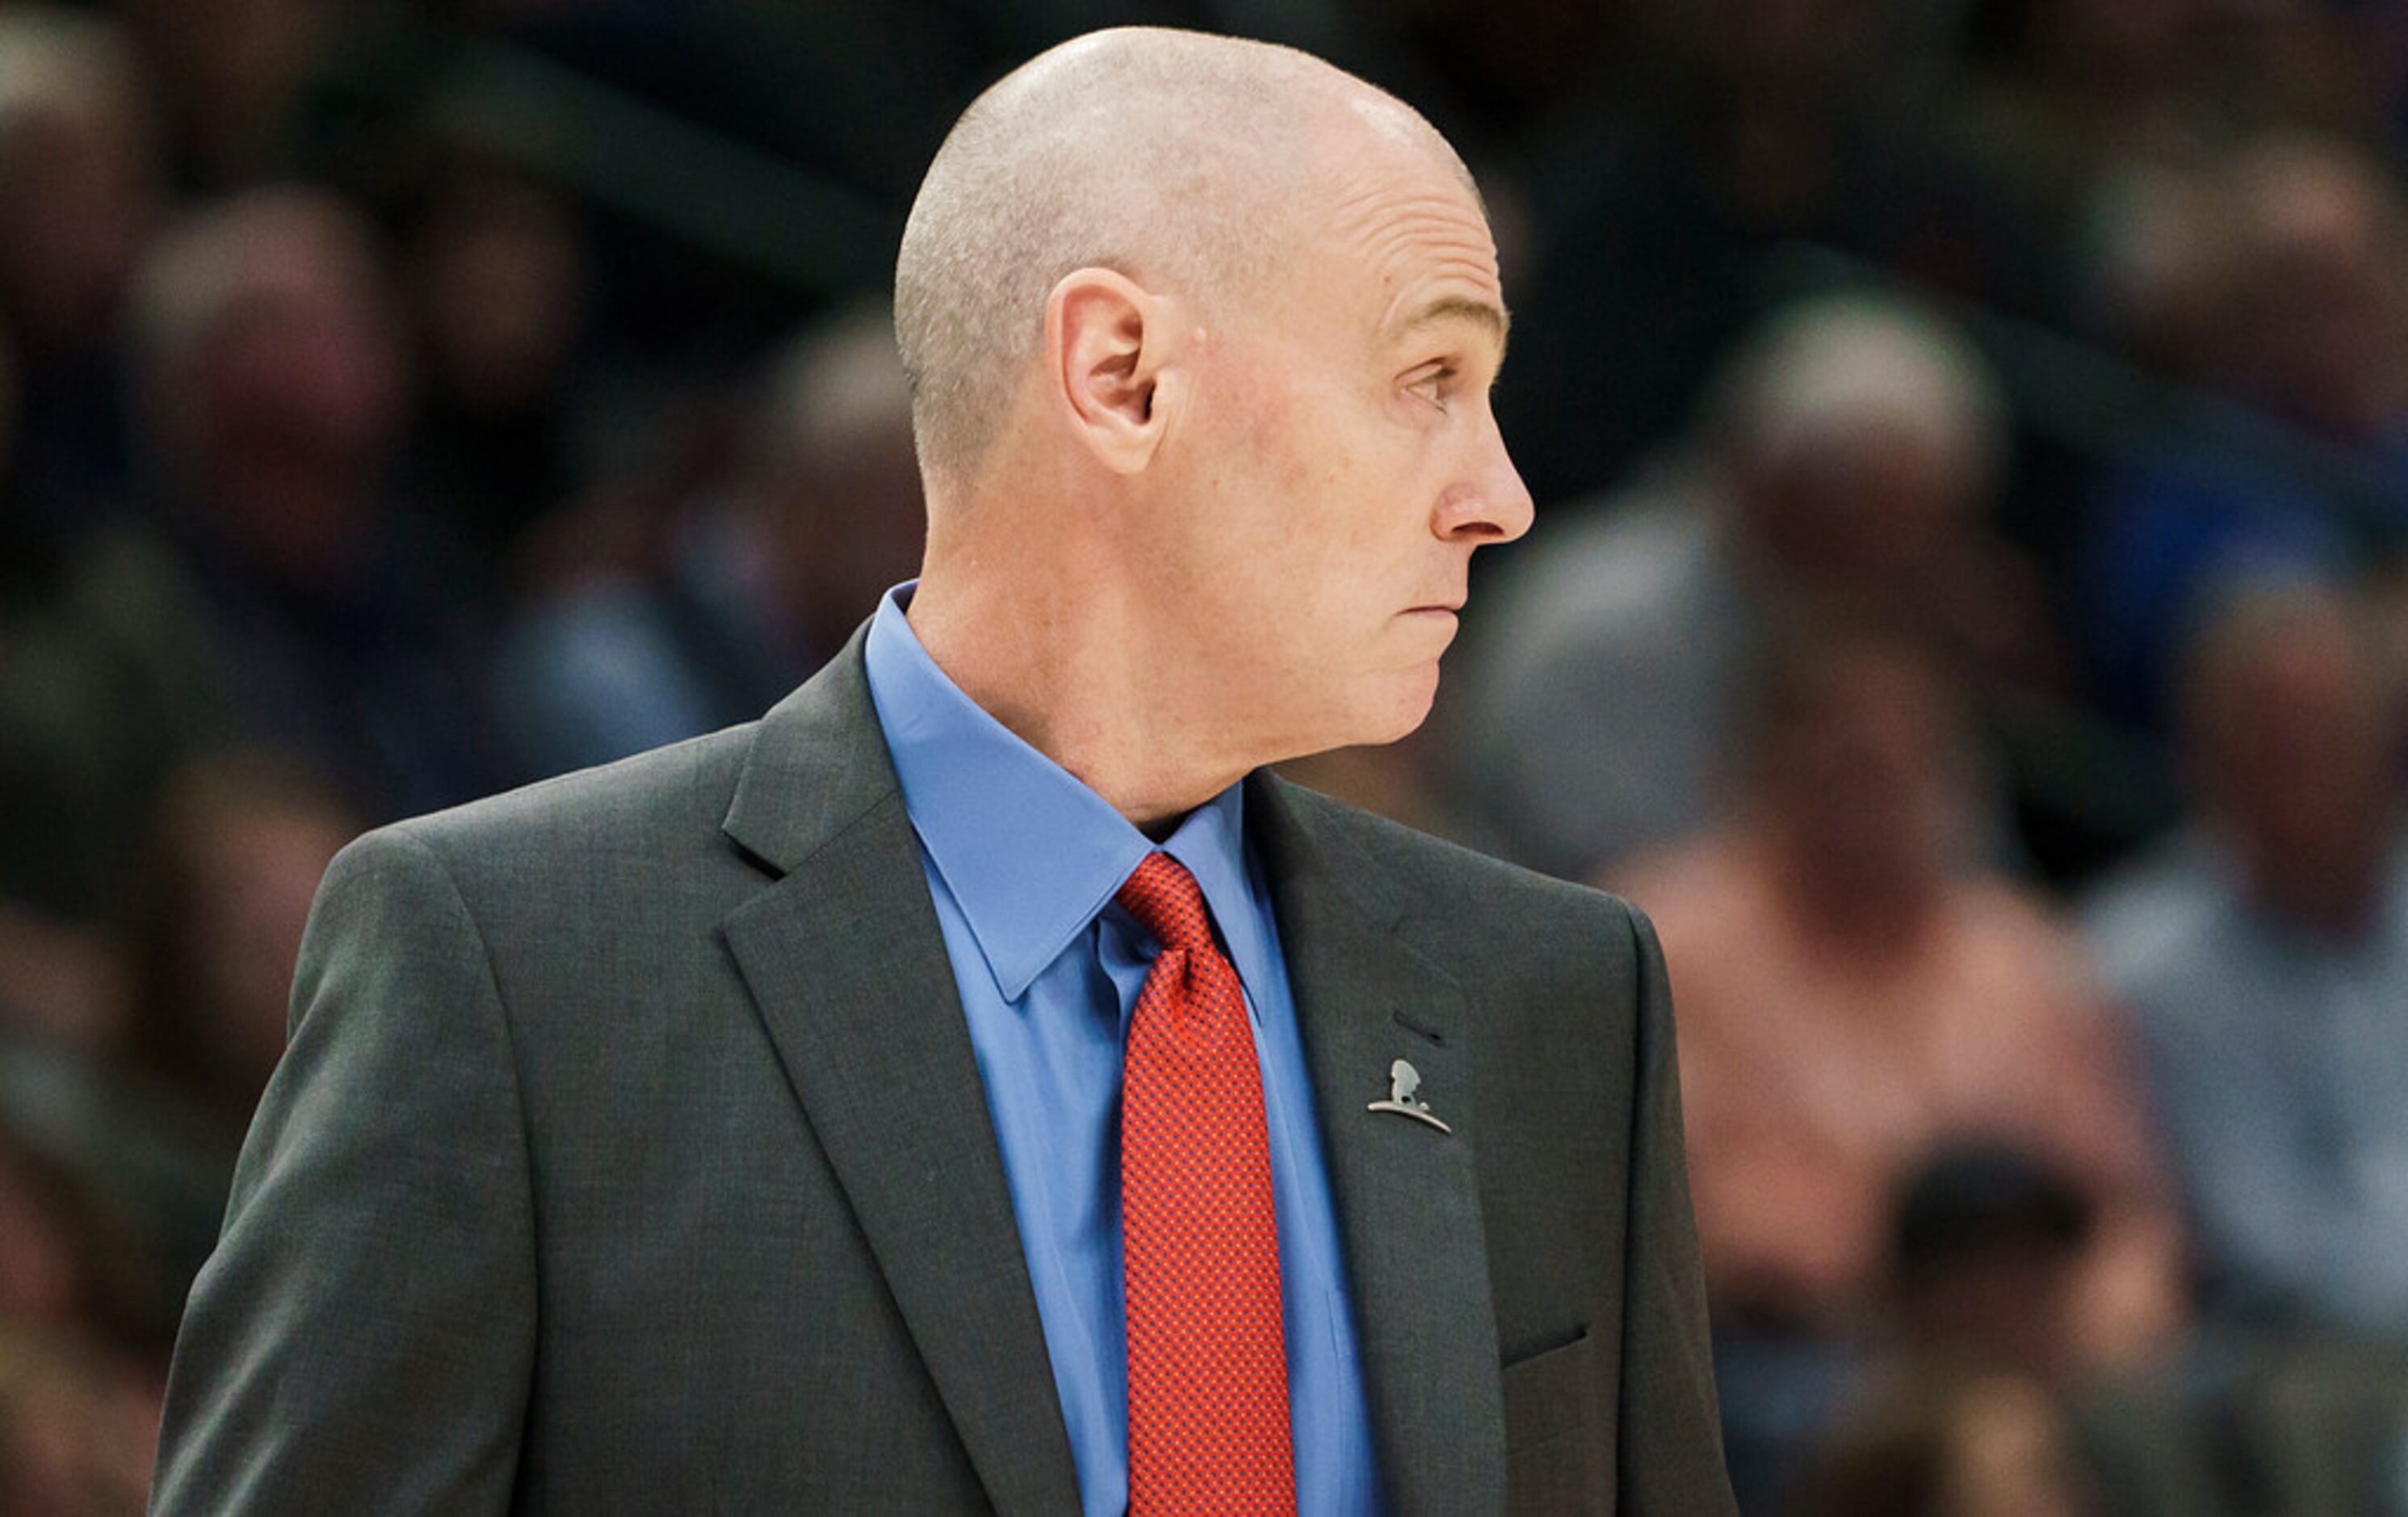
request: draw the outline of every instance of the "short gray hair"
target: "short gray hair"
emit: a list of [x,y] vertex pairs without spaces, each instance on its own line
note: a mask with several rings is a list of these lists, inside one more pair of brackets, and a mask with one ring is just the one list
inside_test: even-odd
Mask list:
[[1081,267],[1110,267],[1144,282],[1166,282],[1206,304],[1253,287],[1277,264],[1299,214],[1297,187],[1332,102],[1371,88],[1306,53],[1272,44],[1154,28],[1124,28],[1081,37],[1039,56],[983,93],[955,124],[927,170],[902,237],[895,287],[896,341],[911,386],[916,442],[924,472],[966,475],[996,437],[1025,362],[1039,345],[1046,299],[1056,282]]
[[137,131],[148,131],[142,72],[122,24],[108,17],[38,3],[0,8],[0,130],[13,129],[25,121],[49,116],[121,120]]
[[362,214],[333,192],[296,184],[268,184],[192,211],[151,242],[134,278],[127,311],[128,337],[139,398],[152,426],[171,432],[191,406],[185,367],[246,303],[290,287],[314,268],[329,269],[366,304],[381,323],[393,315],[376,234]]
[[879,304],[866,303],[845,310],[805,331],[777,356],[752,421],[748,462],[752,473],[768,479],[789,476],[809,464],[841,455],[868,433],[893,434],[908,418],[910,404],[907,383],[896,357],[893,314]]
[[1722,449],[1761,458],[1780,459],[1856,436],[1870,427],[1897,427],[1945,458],[1961,478],[1985,487],[2001,467],[2009,441],[2011,412],[1993,369],[1971,342],[1949,323],[1907,298],[1865,290],[1811,296],[1781,311],[1755,336],[1721,377],[1711,420]]

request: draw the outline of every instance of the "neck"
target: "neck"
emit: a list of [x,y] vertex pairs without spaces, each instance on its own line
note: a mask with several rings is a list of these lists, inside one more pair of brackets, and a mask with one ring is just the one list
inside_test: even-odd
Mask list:
[[989,532],[997,542],[956,548],[932,528],[928,557],[907,616],[930,657],[974,702],[1095,791],[1139,829],[1157,836],[1257,765],[1229,728],[1182,693],[1174,650],[1162,649],[1143,611],[1143,597],[1059,551],[1059,525],[1053,528],[1054,555],[1014,550],[1014,542],[1044,542],[1048,538],[1019,532]]

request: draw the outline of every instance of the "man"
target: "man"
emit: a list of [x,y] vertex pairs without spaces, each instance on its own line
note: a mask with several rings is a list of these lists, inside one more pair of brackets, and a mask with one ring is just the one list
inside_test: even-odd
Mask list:
[[2153,438],[2100,477],[2073,548],[2073,618],[2106,696],[2123,712],[2173,736],[2183,718],[2172,694],[2200,608],[2234,579],[2277,573],[2343,577],[2362,556],[2362,533],[2408,524],[2408,287],[2399,276],[2408,254],[2408,202],[2395,175],[2349,146],[2308,134],[2269,134],[2234,156],[2188,212],[2183,233],[2214,261],[2193,276],[2202,287],[2191,366],[2200,387],[2296,428],[2294,448],[2238,446],[2193,427]]
[[265,184],[205,205],[147,245],[127,311],[128,387],[143,434],[145,518],[96,536],[77,552],[46,603],[13,628],[0,671],[0,890],[78,921],[109,918],[143,855],[143,832],[167,773],[194,755],[232,743],[276,747],[309,763],[378,821],[455,802],[493,788],[473,678],[481,641],[458,588],[473,569],[390,482],[411,412],[403,327],[366,217],[328,191]]
[[1939,1149],[1976,1140],[2028,1149],[2060,1165],[2101,1211],[2078,1285],[2078,1347],[2086,1367],[2127,1361],[2162,1341],[2178,1318],[2178,1247],[2128,1076],[2076,936],[2012,876],[1968,860],[1970,728],[1956,686],[1916,636],[1883,621],[1809,616],[1787,622],[1737,717],[1740,781],[1725,824],[1639,862],[1617,882],[1657,920],[1673,958],[1686,1116],[1698,1158],[1693,1187],[1706,1277],[1720,1312],[1737,1327],[1787,1339],[1840,1341],[1870,1326],[1887,1264],[1885,1228],[1900,1186]]
[[1406,733],[1425,715],[1476,547],[1523,532],[1531,512],[1487,407],[1506,327],[1492,242],[1468,175],[1430,127],[1400,104],[1299,53],[1224,39],[1141,30],[1096,35],[1043,55],[974,103],[933,163],[907,229],[896,283],[931,527],[924,570],[834,663],[758,724],[370,836],[330,870],[298,973],[293,1047],[260,1115],[219,1252],[194,1292],[168,1397],[158,1511],[1726,1511],[1662,967],[1649,929],[1619,903],[1452,850],[1257,774],[1271,758]]
[[896,350],[892,312],[882,306],[852,311],[799,338],[773,366],[738,464],[689,494],[662,523],[655,562],[640,569],[624,556],[557,573],[516,615],[495,657],[494,710],[523,778],[539,778],[626,757],[755,715],[842,647],[888,586],[913,571],[925,537],[907,378]]
[[2152,1105],[2166,1132],[2206,1269],[2208,1314],[2222,1325],[2329,1330],[2393,1340],[2408,1330],[2408,845],[2401,827],[2401,689],[2381,630],[2354,594],[2307,581],[2233,586],[2201,622],[2178,697],[2193,806],[2189,826],[2093,898],[2085,915],[2112,992],[2131,1021]]
[[1730,779],[1735,708],[1763,651],[1768,618],[1824,604],[1877,609],[1943,645],[1993,656],[2014,644],[2024,619],[1998,546],[1979,527],[2006,443],[2004,402],[1982,356],[1945,323],[1889,298],[1852,293],[1813,298],[1780,312],[1724,368],[1695,440],[1612,498],[1565,518],[1567,529],[1515,565],[1473,656],[1464,729],[1466,797],[1517,861],[1573,879],[1625,866],[1644,851],[1682,840],[1715,818],[1717,788]]

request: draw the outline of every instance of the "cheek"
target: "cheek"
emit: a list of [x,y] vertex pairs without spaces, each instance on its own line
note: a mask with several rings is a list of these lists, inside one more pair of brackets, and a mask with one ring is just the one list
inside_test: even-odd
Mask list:
[[1198,559],[1234,567],[1246,583],[1228,587],[1235,594],[1272,593],[1290,605],[1311,602],[1321,596],[1333,565],[1361,546],[1351,541],[1351,525],[1340,505],[1354,489],[1357,450],[1347,427],[1312,384],[1290,377],[1264,388],[1229,431],[1228,444],[1212,474],[1212,506],[1201,525],[1208,537]]
[[1404,597],[1430,587],[1420,550],[1426,518],[1412,515],[1421,441],[1399,433],[1399,421],[1373,397],[1297,361],[1249,391],[1245,405],[1228,409],[1218,437],[1199,440],[1198,455],[1217,459],[1209,479],[1211,506],[1194,522],[1200,538],[1185,544],[1202,621],[1198,635],[1244,645],[1254,666],[1332,671],[1379,660]]
[[1292,367],[1256,391],[1242,419],[1236,454],[1273,508],[1283,501],[1300,508],[1324,498],[1354,470],[1355,420],[1332,377]]

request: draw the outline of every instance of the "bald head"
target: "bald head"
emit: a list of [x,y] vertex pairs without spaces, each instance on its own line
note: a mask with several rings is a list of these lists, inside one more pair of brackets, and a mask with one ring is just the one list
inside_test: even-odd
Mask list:
[[1328,180],[1350,135],[1374,134],[1441,155],[1468,186],[1470,179],[1436,131],[1402,103],[1311,55],[1271,44],[1164,29],[1128,28],[1095,33],[1051,50],[1001,79],[970,106],[939,150],[920,189],[904,233],[896,277],[896,334],[911,385],[918,454],[931,478],[967,478],[999,431],[1022,377],[1039,349],[1048,294],[1064,276],[1082,267],[1111,268],[1153,288],[1175,290],[1209,314],[1244,298],[1329,211],[1338,195],[1304,193]]

